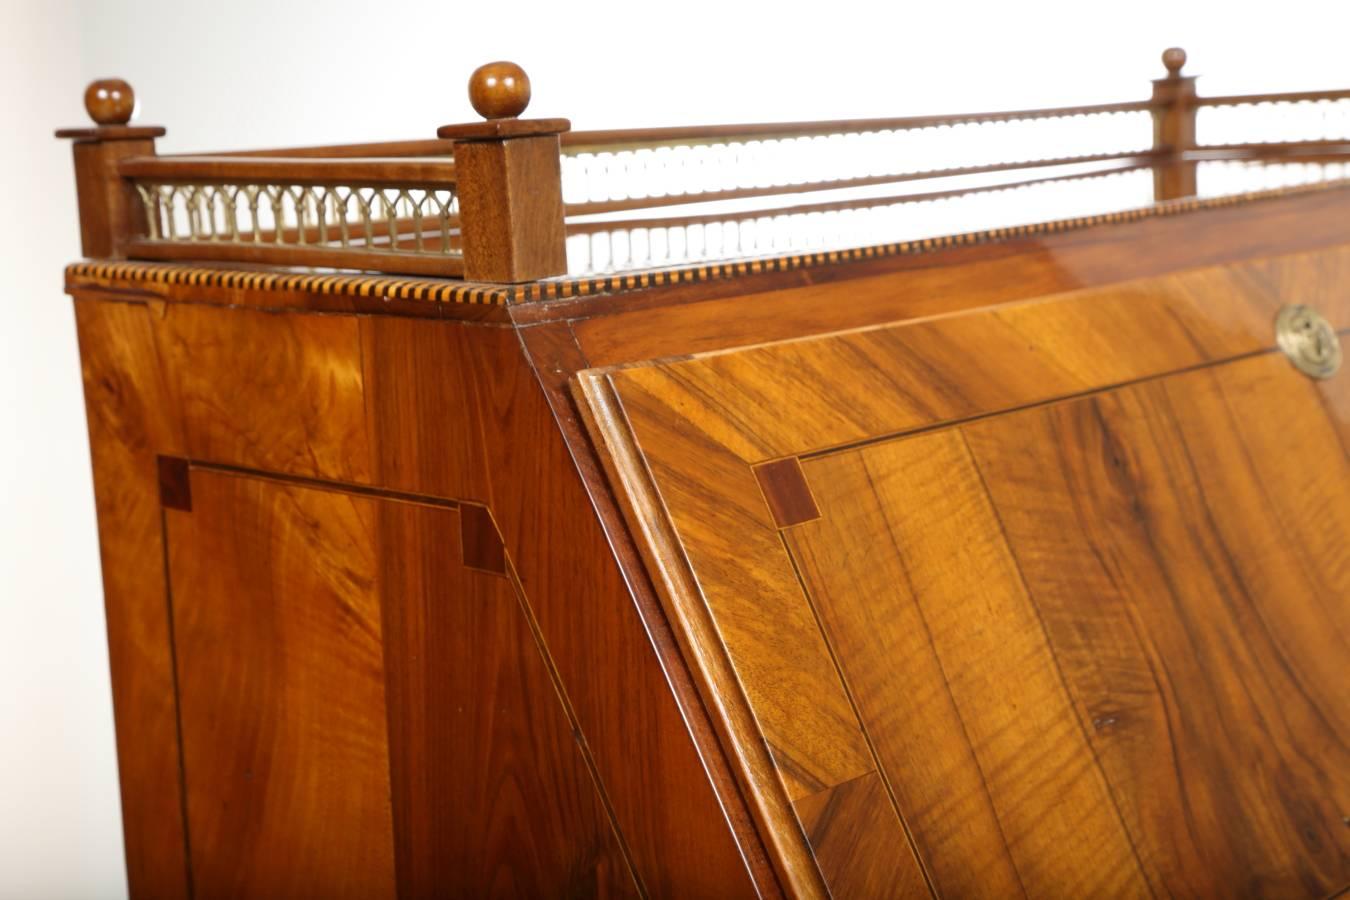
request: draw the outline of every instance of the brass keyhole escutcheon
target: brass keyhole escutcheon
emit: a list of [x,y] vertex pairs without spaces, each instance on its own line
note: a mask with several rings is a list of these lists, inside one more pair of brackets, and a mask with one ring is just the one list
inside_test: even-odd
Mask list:
[[1279,348],[1301,372],[1313,378],[1322,379],[1331,377],[1340,367],[1342,358],[1339,336],[1329,322],[1309,306],[1302,305],[1289,305],[1281,309],[1276,320],[1276,337]]

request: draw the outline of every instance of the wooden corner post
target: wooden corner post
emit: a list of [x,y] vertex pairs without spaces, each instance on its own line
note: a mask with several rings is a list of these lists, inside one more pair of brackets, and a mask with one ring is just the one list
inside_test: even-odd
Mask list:
[[72,140],[83,254],[90,258],[124,258],[126,245],[132,238],[146,233],[146,216],[132,185],[118,173],[118,164],[127,157],[155,155],[155,139],[166,133],[162,127],[138,127],[129,125],[135,106],[134,92],[126,81],[114,78],[93,81],[85,92],[85,107],[96,127],[59,129],[55,136]]
[[491,62],[477,69],[470,78],[469,92],[472,105],[487,121],[439,128],[438,136],[455,142],[453,146],[466,280],[513,283],[566,274],[566,253],[560,158],[560,134],[571,128],[566,119],[519,119],[530,99],[530,83],[525,71],[512,62]]
[[1161,201],[1196,195],[1197,186],[1197,162],[1185,158],[1185,153],[1196,146],[1196,77],[1180,74],[1188,57],[1183,49],[1173,47],[1163,52],[1162,59],[1168,73],[1166,77],[1153,81],[1152,112],[1154,127],[1153,149],[1163,155],[1154,168],[1155,200]]

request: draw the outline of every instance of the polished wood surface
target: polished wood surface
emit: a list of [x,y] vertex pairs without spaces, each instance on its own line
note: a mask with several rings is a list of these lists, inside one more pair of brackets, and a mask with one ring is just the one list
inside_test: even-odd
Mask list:
[[359,159],[323,158],[299,160],[261,157],[212,156],[167,157],[146,156],[124,159],[117,165],[121,177],[173,182],[217,181],[223,178],[249,183],[319,184],[345,184],[399,187],[422,187],[431,188],[454,185],[457,181],[455,163],[450,159],[416,160],[397,158],[363,158]]
[[[782,802],[790,803],[829,888],[841,894],[895,864],[878,852],[840,869],[821,860],[814,823],[826,796],[864,776],[886,785],[864,817],[883,830],[887,803],[899,811],[920,865],[939,895],[1044,896],[1069,886],[1075,895],[1143,896],[1155,892],[1322,896],[1350,878],[1344,836],[1328,827],[1341,801],[1334,721],[1350,713],[1327,670],[1285,677],[1281,653],[1346,659],[1341,611],[1300,602],[1261,561],[1277,549],[1252,547],[1239,534],[1244,516],[1279,522],[1275,506],[1235,507],[1229,516],[1196,510],[1183,462],[1229,446],[1212,402],[1198,400],[1192,415],[1211,442],[1160,433],[1167,407],[1134,412],[1138,438],[1162,442],[1142,493],[1118,511],[1033,500],[1057,457],[1073,471],[1096,459],[1083,424],[1046,435],[1022,422],[1054,401],[1127,404],[1160,383],[1186,403],[1201,372],[1235,373],[1232,391],[1287,410],[1334,438],[1344,377],[1316,389],[1272,350],[1274,312],[1301,297],[1316,296],[1336,328],[1350,327],[1344,250],[1192,272],[963,315],[583,374],[579,393],[647,558],[707,691],[727,696],[734,676],[752,717],[728,716],[731,741],[767,741],[775,769],[743,771],[766,822],[781,823]],[[1140,603],[1168,585],[1199,622],[1241,582],[1204,582],[1216,552],[1251,560],[1242,579],[1266,578],[1265,613],[1320,630],[1326,639],[1190,669],[1183,683],[1158,688],[1157,704],[1207,703],[1272,679],[1269,693],[1309,709],[1274,740],[1281,747],[1327,747],[1314,763],[1251,752],[1240,765],[1226,756],[1233,740],[1193,726],[1183,735],[1123,727],[1108,709],[1148,686],[1124,682],[1088,716],[1061,655],[1081,650],[1092,591],[1056,561],[1005,537],[996,500],[1003,489],[1012,515],[1077,513],[1089,522],[1039,518],[1026,523],[1027,541],[1128,522],[1158,492],[1172,491],[1178,531],[1220,527],[1227,549],[1202,536],[1193,556],[1170,559],[1152,581],[1121,581],[1133,561],[1125,544],[1107,543],[1122,559],[1102,565],[1124,603]],[[1340,443],[1303,446],[1291,436],[1280,451],[1246,454],[1253,485],[1270,469],[1312,467],[1305,483],[1324,485],[1319,511],[1350,484]],[[996,457],[1023,466],[1006,486],[968,459],[986,430],[1020,443]],[[1326,576],[1344,567],[1347,531],[1335,518],[1303,564]],[[1196,820],[1189,850],[1169,834],[1199,797],[1231,796],[1229,812]],[[1242,705],[1204,719],[1233,722],[1258,747],[1272,712]],[[1080,641],[1073,651],[1056,644],[1041,592],[1062,598],[1064,633]],[[1112,768],[1098,743],[1125,730],[1132,769]],[[1213,621],[1219,646],[1247,639],[1244,613]],[[1164,621],[1131,619],[1146,646],[1164,640]],[[1155,765],[1173,756],[1210,760],[1175,776]],[[1311,827],[1318,836],[1294,843],[1261,833]],[[1206,870],[1206,885],[1196,889],[1177,874],[1191,866]],[[1168,776],[1198,782],[1171,794],[1156,782]],[[1347,588],[1334,580],[1308,595],[1340,596]],[[791,885],[806,896],[793,877],[791,848],[779,848]],[[1128,464],[1135,450],[1095,442]],[[1254,383],[1244,375],[1255,366],[1280,377]],[[1211,765],[1241,773],[1225,781],[1205,775]],[[1080,546],[1081,566],[1108,551]],[[956,421],[977,423],[903,439]],[[800,458],[801,479],[778,461]],[[1261,825],[1229,826],[1234,815]],[[802,515],[807,496],[820,515]],[[1281,555],[1305,545],[1286,539]]]
[[[634,893],[631,875],[532,635],[506,573],[477,572],[466,558],[436,549],[457,543],[465,508],[207,469],[194,472],[193,510],[169,515],[170,560],[193,848],[195,896],[393,896],[395,859],[401,896],[626,896]],[[227,566],[232,577],[220,578],[200,566]],[[319,830],[295,829],[305,822],[325,823]],[[222,745],[248,752],[220,753]]]
[[[713,792],[706,772],[727,766],[715,742],[694,747],[689,732],[706,715],[695,695],[677,703],[667,684],[671,655],[657,656],[647,632],[663,623],[645,623],[613,558],[605,531],[588,512],[592,506],[535,374],[520,353],[520,339],[510,328],[471,329],[451,324],[379,316],[365,321],[363,358],[376,482],[398,489],[470,498],[488,505],[501,532],[513,570],[625,840],[644,890],[653,897],[774,895],[777,889],[771,870],[748,871],[745,860],[760,857],[753,831],[732,832],[726,820],[743,801]],[[690,828],[692,822],[710,823],[707,828]]]
[[375,574],[379,561],[368,537],[376,527],[375,501],[223,474],[192,473],[192,509],[165,511],[172,609],[194,897],[309,897],[391,898],[396,894],[380,594]]
[[[91,321],[114,317],[120,326],[90,332],[90,389],[100,404],[91,423],[133,414],[147,418],[148,437],[119,423],[96,458],[100,491],[145,488],[144,537],[133,509],[110,509],[109,541],[140,541],[110,560],[109,619],[115,662],[130,650],[118,623],[149,630],[118,687],[129,861],[150,866],[186,893],[187,859],[160,851],[182,827],[170,621],[162,571],[140,565],[149,551],[159,558],[160,453],[190,461],[189,516],[202,514],[201,471],[274,481],[381,512],[363,557],[375,560],[392,785],[394,858],[399,896],[428,896],[447,884],[474,896],[605,895],[639,891],[653,897],[776,895],[778,888],[745,814],[727,812],[740,798],[716,793],[707,773],[728,766],[706,723],[696,747],[686,720],[706,715],[697,697],[678,703],[588,502],[544,396],[512,329],[384,316],[301,315],[138,300],[81,292],[77,308]],[[274,532],[232,500],[225,523],[185,551],[204,568],[238,557],[227,542]],[[211,872],[233,871],[238,846],[193,843],[193,860]],[[186,762],[210,710],[183,696]],[[231,645],[212,648],[265,682],[285,678]],[[262,609],[285,599],[259,581],[235,584]],[[221,766],[236,763],[244,741],[241,733],[214,746]],[[136,895],[172,896],[165,886],[133,873]],[[389,598],[413,596],[428,590],[426,606],[392,608]],[[286,885],[261,881],[241,894],[265,895]],[[456,727],[443,717],[462,707],[472,728]],[[166,744],[150,740],[159,703]],[[145,474],[127,480],[122,455]],[[307,571],[301,544],[286,553]],[[558,524],[540,529],[536,518],[546,511]],[[295,398],[294,406],[274,404],[268,393]],[[319,528],[332,515],[305,518]]]
[[896,814],[886,798],[885,789],[876,773],[869,773],[797,802],[794,808],[821,874],[833,897],[884,898],[908,898],[928,896],[925,880],[901,834],[896,829]]
[[126,125],[130,120],[135,109],[135,94],[129,83],[119,78],[97,80],[89,84],[84,95],[85,108],[92,120],[100,126],[117,125]]
[[[1330,662],[1347,657],[1345,575],[1349,470],[1328,409],[1343,401],[1343,381],[1322,395],[1277,355],[1267,354],[1095,396],[810,461],[805,466],[826,513],[785,536],[901,797],[914,781],[946,787],[942,798],[899,799],[938,876],[957,893],[1007,894],[992,887],[1001,860],[979,854],[998,848],[1010,859],[1027,895],[1146,896],[1324,896],[1344,886],[1350,873],[1341,812],[1350,796],[1343,721],[1350,712]],[[952,842],[951,804],[990,829],[973,849]],[[1292,468],[1308,472],[1290,494],[1264,489],[1263,480]],[[848,552],[861,541],[896,547],[863,562]],[[939,761],[953,768],[914,779],[915,768]],[[943,684],[944,692],[896,691],[895,685]],[[1311,498],[1318,498],[1312,523],[1295,497]]]
[[85,257],[124,258],[134,236],[145,232],[145,215],[132,187],[117,174],[117,168],[124,159],[144,157],[154,153],[154,139],[142,136],[119,139],[75,140],[72,147],[80,212],[81,246]]
[[[1310,896],[1335,894],[1350,882],[1350,854],[1343,815],[1350,798],[1350,751],[1344,739],[1350,710],[1335,661],[1350,654],[1350,556],[1350,470],[1342,440],[1347,379],[1316,386],[1273,353],[1083,401],[966,428],[972,458],[982,472],[1077,709],[1158,895]],[[1027,447],[1050,435],[1061,442],[1062,459],[1027,480]]]
[[175,680],[156,452],[182,455],[181,429],[162,412],[170,407],[169,390],[156,360],[153,328],[143,306],[115,302],[107,299],[75,303],[93,472],[115,721],[128,890],[133,897],[162,898],[188,897],[188,853],[184,823]]
[[[222,462],[256,469],[349,482],[370,482],[370,444],[366,426],[359,322],[355,318],[334,316],[278,317],[258,311],[226,316],[210,309],[176,305],[155,322],[156,346],[173,395],[173,407],[183,430],[186,454],[189,458]],[[287,386],[278,396],[277,386]]]
[[[577,743],[522,602],[508,573],[487,571],[482,560],[468,556],[470,522],[483,523],[483,508],[462,504],[457,511],[422,504],[380,502],[379,528],[391,749],[399,763],[394,767],[401,892],[403,896],[637,896],[630,866]],[[458,531],[465,553],[454,553]]]
[[[1061,234],[1031,235],[1015,242],[985,247],[955,247],[889,260],[860,260],[859,264],[683,284],[640,294],[586,297],[568,303],[516,308],[516,319],[557,318],[570,319],[578,340],[593,365],[609,365],[781,340],[804,334],[875,326],[900,320],[926,318],[1141,277],[1248,259],[1254,254],[1271,255],[1350,243],[1350,222],[1344,214],[1345,197],[1337,191],[1170,218],[1149,219]],[[1318,267],[1343,264],[1342,252],[1306,256],[1298,263]]]
[[[564,278],[568,217],[583,207],[641,223],[642,191],[565,206],[561,165],[688,140],[714,156],[734,144],[818,134],[878,137],[847,122],[569,137],[565,120],[523,120],[529,79],[508,63],[475,74],[483,122],[443,127],[441,140],[160,160],[152,129],[115,122],[62,133],[74,140],[83,224],[101,260],[72,265],[94,463],[132,896],[669,897],[1333,896],[1350,884],[1347,645],[1347,372],[1309,380],[1276,348],[1276,314],[1305,303],[1350,336],[1350,193],[1336,183],[1104,210],[1044,222],[851,246],[656,268],[614,257],[608,270]],[[369,266],[444,277],[398,278],[295,268],[350,264],[323,240],[318,207],[264,230],[270,243],[153,239],[130,200],[157,180],[194,186],[267,182],[454,194],[438,219],[454,250],[427,269],[403,230],[428,221],[412,206],[370,226]],[[1153,100],[1069,112],[1131,116],[1146,129],[1137,152],[1092,157],[1184,173],[1223,159],[1342,160],[1342,139],[1194,145],[1199,96],[1171,50]],[[882,130],[1056,119],[1064,109],[894,122]],[[573,236],[609,241],[608,225],[572,222]],[[768,189],[731,185],[722,200],[751,203]],[[853,173],[859,190],[910,177]],[[1123,178],[1148,193],[1148,168]],[[115,262],[129,253],[179,262]],[[882,206],[874,193],[839,208]],[[839,186],[824,175],[796,188]]]
[[[991,551],[999,536],[996,518],[970,503],[979,490],[979,472],[961,465],[960,438],[947,433],[809,462],[807,468],[826,512],[819,521],[785,535],[793,559],[798,561],[810,603],[818,610],[887,779],[940,892],[957,896],[1148,896],[1149,891],[1100,773],[1038,632],[1036,612],[1023,598],[1014,559]],[[882,548],[862,560],[855,551],[866,546]]]
[[545,134],[494,141],[480,140],[457,142],[454,156],[461,176],[459,191],[466,279],[493,282],[522,282],[566,273],[565,234],[557,134]]
[[519,65],[508,61],[488,62],[474,70],[470,77],[468,91],[471,104],[478,113],[486,119],[516,118],[524,112],[531,98],[531,85],[528,75]]

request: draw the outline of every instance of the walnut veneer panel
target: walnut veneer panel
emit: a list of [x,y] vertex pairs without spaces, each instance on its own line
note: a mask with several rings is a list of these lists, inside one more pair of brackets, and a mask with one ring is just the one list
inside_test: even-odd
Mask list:
[[980,473],[966,461],[959,433],[944,432],[808,463],[807,476],[824,511],[821,519],[786,534],[812,604],[819,612],[896,797],[940,891],[956,896],[1149,896],[1147,885],[1060,678],[1011,554],[1001,545],[998,518],[981,497]]
[[776,891],[776,884],[753,882],[696,750],[668,680],[589,501],[538,381],[521,354],[520,337],[512,330],[386,317],[363,320],[366,384],[378,481],[394,488],[465,497],[487,503],[500,530],[513,568],[609,799],[644,888],[651,897],[747,897]]
[[118,764],[129,894],[138,897],[168,898],[188,896],[187,844],[183,824],[171,639],[155,452],[182,453],[181,429],[162,412],[169,408],[168,387],[157,363],[152,324],[143,305],[79,303],[75,304],[93,469],[118,754]]
[[[1338,670],[1350,656],[1350,472],[1331,411],[1350,399],[1345,378],[1319,391],[1278,356],[1266,355],[1094,396],[809,461],[805,472],[824,514],[786,535],[883,758],[891,742],[900,750],[886,766],[921,844],[942,885],[994,895],[980,865],[963,872],[984,847],[1006,848],[1029,895],[1146,896],[1135,861],[1159,896],[1324,896],[1350,882],[1350,841],[1342,818],[1350,800],[1350,705]],[[949,772],[916,774],[929,759],[968,761],[970,793],[954,791],[940,805],[904,798],[910,786],[930,787]],[[951,808],[989,810],[1004,835],[971,850],[952,840]],[[957,728],[944,727],[933,706],[954,712]],[[857,547],[888,547],[862,561]]]
[[[380,572],[391,731],[400,897],[636,897],[636,886],[511,579],[472,568],[462,554],[474,548],[476,539],[463,539],[470,517],[483,517],[482,507],[463,506],[457,511],[417,504],[384,501],[379,504]],[[486,539],[501,541],[488,521]]]
[[354,482],[370,481],[370,452],[365,420],[358,320],[351,316],[298,316],[240,310],[224,315],[203,306],[162,306],[162,318],[156,329],[157,348],[176,398],[176,411],[185,433],[187,453],[194,459],[222,461],[255,468]]
[[460,553],[463,510],[197,469],[190,476],[191,510],[166,509],[195,897],[395,897],[430,897],[637,896],[635,884],[510,578],[466,567]]
[[[477,821],[469,798],[453,797],[457,813],[431,812],[433,841],[431,868],[398,866],[400,889],[414,895],[458,858],[442,842],[461,838],[444,830],[469,815],[476,847],[496,856],[456,868],[458,878],[488,878],[495,892],[550,895],[565,887],[619,893],[631,889],[628,865],[616,860],[575,784],[554,784],[584,769],[647,896],[773,896],[778,889],[710,729],[696,692],[679,699],[615,560],[518,335],[507,327],[344,314],[278,312],[137,300],[119,293],[77,292],[103,550],[130,881],[137,896],[185,896],[189,888],[169,606],[162,564],[161,511],[157,456],[187,459],[193,472],[232,470],[364,496],[384,495],[433,505],[464,503],[481,527],[470,534],[476,569],[510,573],[515,589],[497,599],[520,608],[520,621],[481,623],[487,638],[456,651],[492,667],[518,664],[529,672],[455,670],[458,659],[419,652],[387,658],[388,711],[396,715],[399,678],[421,678],[441,703],[452,704],[451,688],[477,691],[548,676],[548,689],[513,707],[529,720],[498,716],[490,743],[506,770],[504,794],[558,795],[558,818],[541,806],[527,829],[516,816]],[[407,567],[402,575],[476,596],[505,589],[463,586],[458,566],[433,573],[396,544],[377,553]],[[458,542],[454,529],[419,518],[404,524],[435,565],[448,566],[444,546]],[[441,641],[461,640],[471,622],[431,618]],[[522,627],[539,656],[537,663],[495,642],[520,637]],[[464,760],[489,789],[495,757]],[[409,751],[446,760],[448,751],[429,738]],[[568,819],[566,867],[551,827]],[[503,858],[517,861],[509,878],[498,868]],[[265,290],[249,295],[253,306],[266,304]],[[711,784],[708,771],[720,767],[720,785]],[[395,803],[396,830],[407,824]],[[386,642],[399,632],[386,622]]]
[[377,584],[376,510],[371,500],[198,471],[191,478],[193,509],[166,511],[194,897],[394,897],[396,889],[380,601]]
[[[863,896],[908,853],[908,892],[955,896],[1323,894],[1350,881],[1350,830],[1329,827],[1345,814],[1343,721],[1350,706],[1332,671],[1350,661],[1344,626],[1349,529],[1327,506],[1345,507],[1346,372],[1315,386],[1272,351],[1274,315],[1284,303],[1313,303],[1342,330],[1350,321],[1350,254],[1337,250],[1186,273],[936,319],[683,359],[581,373],[577,390],[680,635],[744,760],[766,740],[773,764],[742,772],[795,891],[816,890],[794,867],[806,851],[835,895]],[[837,819],[890,830],[883,808],[894,808],[907,827],[841,864],[819,814],[843,790],[873,805]],[[1098,589],[1113,590],[1118,610],[1169,599],[1151,619],[1139,612],[1101,625]],[[1195,386],[1212,377],[1245,409],[1233,413]],[[1094,409],[1047,431],[1035,418]],[[1145,722],[1126,712],[1142,705],[1161,712]],[[804,833],[809,852],[789,844],[792,831]],[[1062,471],[1078,479],[1056,495]],[[1129,415],[1110,405],[1144,403]],[[1260,484],[1284,496],[1263,501]],[[1285,525],[1305,509],[1309,524]],[[1050,556],[1043,542],[1068,542]]]
[[[1170,217],[1066,232],[974,248],[968,247],[769,275],[707,282],[654,291],[591,299],[583,309],[566,309],[582,348],[595,366],[711,351],[973,309],[1221,263],[1243,263],[1257,254],[1270,256],[1345,245],[1350,238],[1345,192],[1331,191]],[[515,314],[557,315],[548,304],[524,304]],[[1310,261],[1344,255],[1345,249],[1304,257]]]

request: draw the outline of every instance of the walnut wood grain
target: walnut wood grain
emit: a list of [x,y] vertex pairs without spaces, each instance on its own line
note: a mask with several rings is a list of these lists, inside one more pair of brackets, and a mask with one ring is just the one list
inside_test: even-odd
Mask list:
[[344,482],[369,482],[371,469],[358,322],[354,318],[334,316],[285,317],[243,310],[225,314],[202,306],[163,306],[155,324],[156,346],[173,397],[172,411],[181,419],[187,457]]
[[708,605],[700,601],[699,586],[683,555],[684,549],[667,513],[609,379],[588,377],[575,385],[579,409],[596,442],[598,453],[621,510],[629,521],[636,547],[668,612],[674,631],[720,734],[735,765],[734,769],[786,893],[799,898],[828,897],[828,890],[808,845],[801,840],[798,820],[778,773],[775,755],[764,739]]
[[1350,243],[1345,194],[1336,191],[1314,196],[1279,198],[1252,205],[1102,227],[983,247],[959,248],[872,262],[723,280],[611,297],[601,296],[519,310],[517,314],[573,318],[578,342],[595,366],[709,351],[943,314],[1199,267],[1336,247]]
[[[771,828],[756,829],[757,808],[743,799],[743,783],[725,748],[731,744],[719,718],[709,714],[696,681],[702,670],[668,661],[682,659],[680,639],[667,618],[643,562],[640,546],[629,532],[619,508],[626,495],[608,490],[603,458],[594,451],[582,420],[586,411],[573,404],[568,384],[572,374],[586,365],[569,327],[562,323],[519,329],[518,333],[567,449],[580,476],[585,497],[596,511],[596,517],[645,630],[660,659],[666,660],[665,674],[705,770],[759,897],[783,896],[782,879],[774,872],[773,848],[781,846]],[[773,765],[762,744],[750,748],[749,765],[765,771]],[[791,814],[785,803],[781,810],[790,824]]]
[[924,877],[914,862],[907,843],[895,840],[898,822],[879,775],[869,773],[797,802],[793,806],[833,898],[927,898],[932,895]]
[[[804,600],[754,474],[743,460],[698,429],[685,429],[685,421],[668,415],[660,400],[634,391],[622,391],[623,408],[634,422],[642,447],[662,447],[661,456],[648,449],[647,460],[692,568],[700,574],[699,587],[744,688],[787,795],[794,801],[872,771],[874,764],[811,610]],[[699,459],[702,474],[695,480],[680,472],[680,460]]]
[[819,514],[818,507],[802,473],[799,461],[794,456],[772,461],[754,467],[754,473],[775,524],[780,529],[790,527],[817,518]]
[[[317,885],[327,895],[378,895],[397,867],[398,896],[637,896],[630,870],[510,580],[469,568],[457,552],[463,507],[356,491],[326,483],[274,478],[207,466],[194,471],[201,501],[193,512],[171,517],[171,541],[182,564],[174,569],[176,607],[208,606],[205,633],[199,616],[178,615],[184,698],[192,820],[205,835],[194,852],[198,896],[304,896]],[[234,702],[245,704],[246,746],[222,733]],[[377,661],[354,667],[354,628],[372,647]],[[291,834],[297,821],[331,821],[333,832]],[[203,560],[248,572],[221,579],[199,570]],[[363,696],[351,678],[374,677],[380,696]],[[248,604],[249,628],[229,628],[241,600]],[[311,699],[291,695],[312,683],[331,685]],[[300,634],[274,624],[289,615],[304,623]],[[299,612],[285,609],[291,594],[306,598]],[[381,767],[367,764],[368,751],[388,756]],[[368,617],[355,625],[346,621],[355,608]],[[341,787],[323,785],[324,777],[341,777]],[[302,566],[302,572],[274,571],[280,566]]]
[[810,461],[806,468],[824,512],[821,519],[788,532],[786,538],[854,694],[900,808],[943,895],[1147,897],[1149,887],[1055,666],[1053,654],[1040,630],[1036,610],[1020,581],[1016,561],[1002,543],[999,521],[958,433],[946,431]]
[[[600,784],[648,896],[773,896],[778,888],[755,845],[742,853],[723,806],[741,802],[733,786],[725,799],[715,792],[683,716],[705,715],[699,706],[681,708],[612,557],[538,383],[511,329],[389,317],[289,314],[195,304],[121,303],[109,295],[81,293],[96,318],[116,315],[119,327],[90,331],[89,365],[97,365],[100,402],[91,424],[114,413],[147,423],[109,426],[106,452],[129,457],[141,474],[99,463],[101,492],[143,490],[151,536],[142,538],[137,509],[109,508],[106,543],[132,542],[109,559],[109,622],[115,668],[126,643],[120,622],[148,630],[129,673],[118,678],[119,719],[131,883],[153,884],[159,895],[172,895],[161,881],[171,871],[186,891],[186,859],[163,850],[182,834],[177,778],[171,652],[162,570],[144,568],[144,558],[159,559],[157,454],[177,457],[216,470],[239,469],[309,487],[330,483],[351,494],[391,490],[406,502],[461,501],[490,507],[527,600],[522,608],[539,640],[544,668],[557,674],[551,697],[569,721],[565,744],[537,742],[534,733],[514,729],[493,740],[503,758],[535,759],[536,775],[550,786],[575,764],[528,755],[569,749]],[[601,844],[581,829],[569,833],[570,869],[549,868],[564,850],[541,850],[534,869],[512,875],[516,885],[597,884],[621,893],[623,865],[595,855],[593,868],[576,861]],[[544,509],[559,525],[541,530],[533,524]],[[759,859],[758,883],[749,876],[746,857]],[[429,557],[443,552],[441,539],[423,550]],[[548,707],[532,703],[531,717],[543,716]],[[121,312],[136,329],[123,335]],[[458,533],[444,539],[458,549]]]
[[476,140],[457,143],[454,150],[459,176],[459,198],[464,250],[464,278],[490,282],[522,282],[564,274],[567,269],[559,151],[557,135],[541,135],[493,140]]
[[130,242],[146,233],[146,217],[144,209],[132,185],[119,177],[116,172],[120,161],[130,158],[152,156],[155,146],[153,137],[140,136],[121,139],[108,139],[100,134],[96,140],[74,140],[72,148],[80,213],[81,250],[84,256],[96,258],[125,258]]
[[[650,897],[754,896],[757,890],[719,804],[740,801],[714,794],[662,669],[591,507],[540,386],[511,330],[373,317],[363,322],[364,360],[377,482],[391,486],[477,501],[490,506],[526,599],[633,857],[638,876]],[[758,890],[770,896],[777,887],[771,882]],[[690,828],[690,822],[711,823],[707,828]]]
[[963,428],[984,477],[1079,712],[1159,895],[1324,896],[1350,881],[1350,838],[1343,820],[1350,799],[1350,711],[1337,665],[1350,651],[1350,519],[1350,465],[1337,428],[1350,393],[1345,377],[1314,385],[1275,353]]
[[[1000,512],[959,432],[933,429],[969,421],[972,430],[1103,396],[1196,378],[1213,366],[1289,365],[1272,352],[1274,315],[1281,306],[1314,295],[1338,329],[1350,326],[1344,250],[1333,250],[1182,273],[968,313],[712,354],[582,372],[576,390],[688,656],[703,672],[735,747],[751,743],[734,703],[742,695],[779,771],[743,770],[763,821],[777,824],[774,795],[782,790],[797,808],[825,802],[822,790],[796,794],[823,773],[843,773],[845,721],[861,736],[858,777],[873,768],[902,816],[937,894],[1043,895],[1071,884],[1073,893],[1141,896],[1168,890],[1159,843],[1169,840],[1157,814],[1143,833],[1133,799],[1100,753],[1097,717],[1083,719],[1072,673],[1060,674],[1060,647],[1017,549],[1005,540]],[[1277,895],[1317,895],[1333,885],[1339,857],[1322,831],[1300,848],[1278,838],[1243,845]],[[758,535],[774,524],[751,467],[798,455],[822,518],[786,527],[776,547]],[[1306,566],[1340,571],[1345,530],[1334,522]],[[1045,465],[1034,448],[1070,447],[1067,434],[1021,446],[1029,491]],[[1271,406],[1291,403],[1294,380],[1248,388]],[[1221,892],[1247,889],[1242,866],[1213,873]],[[1296,493],[1345,471],[1321,461]],[[1309,616],[1282,604],[1265,615],[1306,622]],[[857,870],[823,876],[870,880],[874,857]],[[1251,678],[1286,664],[1253,656]],[[1280,764],[1268,756],[1256,780],[1267,786]],[[723,652],[736,674],[740,695],[718,669]],[[1082,526],[1058,520],[1036,525],[1060,534]],[[1326,747],[1327,734],[1304,730],[1297,736]],[[1205,849],[1186,863],[1204,868],[1214,855]],[[1277,802],[1268,790],[1245,809]],[[1161,799],[1174,821],[1185,807]],[[1100,517],[1125,522],[1129,507]],[[1252,547],[1254,572],[1268,554]],[[1344,650],[1327,645],[1324,655],[1343,659]],[[1260,467],[1279,467],[1272,453]]]
[[[77,292],[105,569],[130,883],[136,896],[1059,896],[1328,896],[1348,883],[1346,704],[1338,687],[1346,653],[1346,380],[1309,383],[1272,350],[1271,319],[1284,303],[1311,302],[1342,330],[1350,326],[1350,257],[1343,188],[1182,213],[1193,205],[813,256],[702,266],[670,272],[565,280],[558,151],[809,134],[860,123],[810,123],[561,137],[562,121],[523,121],[520,84],[484,105],[502,120],[444,129],[450,140],[384,144],[395,159],[369,160],[373,147],[126,163],[140,177],[290,176],[458,180],[466,260],[412,262],[406,271],[483,278],[481,283],[271,271],[259,263],[395,266],[403,243],[355,256],[244,251],[236,265],[81,269]],[[119,158],[149,155],[159,131],[114,124],[73,131],[87,247],[190,259],[199,251],[147,242]],[[1176,53],[1154,102],[981,117],[1151,110],[1163,124],[1155,150],[1184,167],[1217,156],[1342,159],[1343,142],[1186,149],[1195,101]],[[940,117],[885,125],[935,127],[972,117]],[[100,118],[124,119],[122,96]]]
[[511,581],[474,568],[456,550],[463,525],[478,516],[468,504],[455,509],[383,500],[378,507],[379,581],[382,605],[400,897],[637,897],[632,874]]
[[[965,417],[983,415],[1074,393],[1265,350],[1273,346],[1273,320],[1280,307],[1313,293],[1321,299],[1320,311],[1338,328],[1350,327],[1350,294],[1331,287],[1350,279],[1350,251],[1335,252],[1208,268],[971,313],[848,332],[822,341],[793,341],[614,371],[626,408],[638,403],[654,421],[662,415],[672,424],[698,408],[700,431],[678,439],[683,445],[710,444],[710,454],[723,449],[749,464],[819,450]],[[761,413],[749,420],[742,409],[707,398],[751,396]],[[915,372],[960,373],[959,391],[941,379],[916,377]],[[833,379],[840,373],[849,372],[848,403],[842,403]],[[1223,316],[1214,314],[1221,298]]]
[[135,897],[172,898],[189,896],[187,835],[185,831],[168,595],[164,573],[157,453],[183,453],[183,438],[176,422],[162,413],[171,407],[168,386],[157,364],[151,313],[144,304],[119,302],[84,294],[75,304],[92,460],[116,734],[128,891]]
[[377,549],[369,539],[377,524],[373,500],[214,473],[193,473],[193,511],[165,511],[192,864],[194,897],[396,897],[396,888]]

